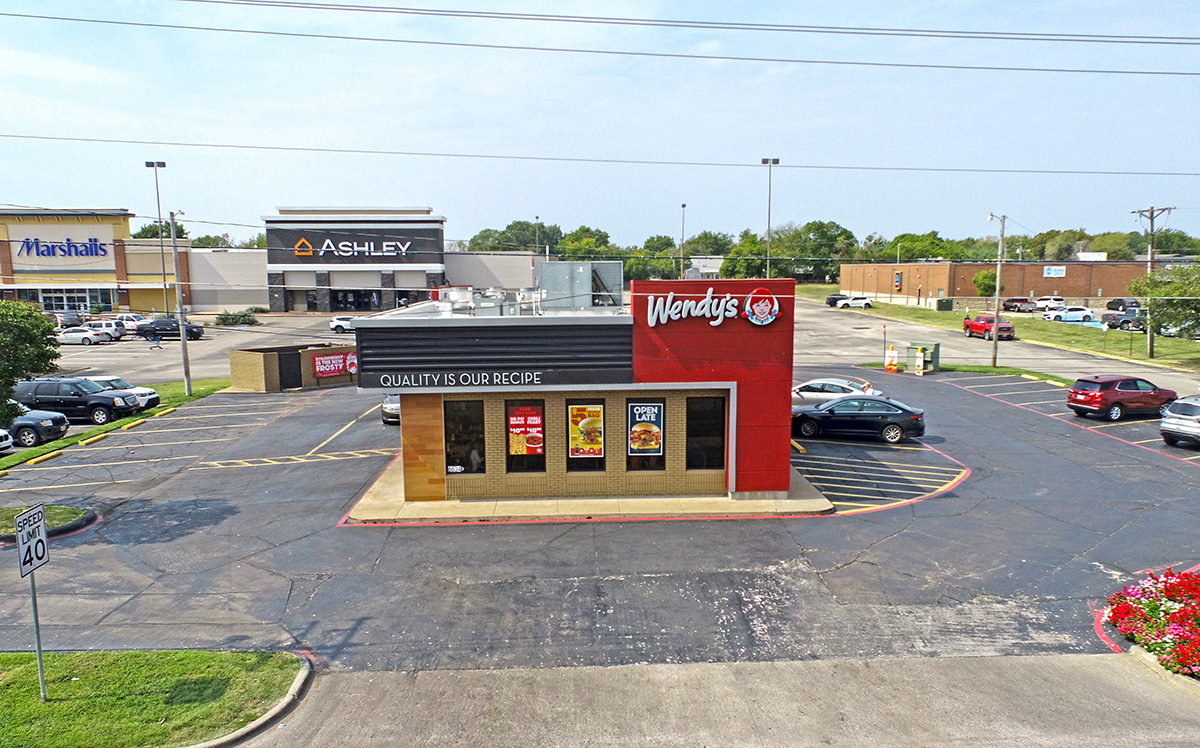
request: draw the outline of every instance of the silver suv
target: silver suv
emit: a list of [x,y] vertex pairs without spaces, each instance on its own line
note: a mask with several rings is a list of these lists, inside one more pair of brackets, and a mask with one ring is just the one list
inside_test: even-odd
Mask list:
[[1166,411],[1160,423],[1160,433],[1164,442],[1172,446],[1182,442],[1189,442],[1200,447],[1200,396],[1189,396],[1175,401],[1167,406]]

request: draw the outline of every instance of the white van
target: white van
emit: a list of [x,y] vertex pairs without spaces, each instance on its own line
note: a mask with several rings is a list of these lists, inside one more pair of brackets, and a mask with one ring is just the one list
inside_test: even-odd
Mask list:
[[1045,311],[1065,306],[1065,298],[1057,296],[1042,296],[1035,300],[1035,309],[1038,311]]

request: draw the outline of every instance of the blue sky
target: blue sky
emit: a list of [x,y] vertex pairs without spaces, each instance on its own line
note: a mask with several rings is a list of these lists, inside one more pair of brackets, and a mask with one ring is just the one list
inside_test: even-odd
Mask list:
[[[1092,232],[1141,230],[1132,209],[1178,205],[1165,224],[1200,236],[1197,177],[911,173],[795,168],[804,165],[1200,172],[1196,127],[1200,78],[881,68],[590,55],[249,36],[0,17],[0,134],[471,154],[746,164],[742,167],[570,163],[431,156],[346,155],[0,139],[4,203],[51,207],[125,207],[148,217],[155,212],[153,175],[142,162],[162,159],[163,210],[184,210],[189,218],[256,226],[278,206],[426,205],[448,218],[446,238],[457,239],[519,219],[603,228],[625,246],[655,234],[680,235],[681,203],[687,203],[687,231],[766,232],[767,176],[760,158],[774,156],[771,221],[836,220],[859,236],[936,230],[949,237],[995,234],[988,212],[1010,215],[1009,232],[1082,227]],[[6,0],[0,12],[453,42],[694,54],[956,65],[1200,71],[1200,46],[1080,44],[645,28],[251,8],[153,0]],[[1200,6],[1193,2],[634,2],[510,2],[482,4],[425,1],[407,7],[806,25],[1200,37]],[[255,227],[196,225],[191,232],[253,235]]]

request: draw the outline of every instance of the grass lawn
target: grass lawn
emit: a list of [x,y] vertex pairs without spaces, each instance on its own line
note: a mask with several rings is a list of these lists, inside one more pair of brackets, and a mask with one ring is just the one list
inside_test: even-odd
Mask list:
[[[1047,343],[1075,350],[1119,357],[1135,361],[1148,362],[1146,334],[1116,330],[1100,329],[1064,323],[1046,321],[1036,315],[1015,313],[1002,313],[1002,318],[1013,323],[1019,340]],[[964,312],[940,312],[911,306],[880,303],[860,313],[882,318],[913,322],[961,332]],[[1168,367],[1190,371],[1200,371],[1200,341],[1156,336],[1154,362]],[[1006,341],[1000,342],[1001,349]]]
[[[44,517],[45,527],[47,531],[70,523],[86,515],[86,510],[75,507],[55,505],[45,505],[44,510]],[[15,516],[31,507],[20,507],[0,509],[0,534],[15,534]]]
[[[1074,380],[1070,380],[1036,371],[1021,368],[1006,366],[991,367],[990,365],[941,365],[939,370],[943,372],[961,372],[1020,376],[1022,375],[1036,377],[1043,380],[1056,382],[1066,385],[1072,384]],[[867,362],[859,365],[867,368],[884,369],[884,364],[879,362]],[[906,371],[906,365],[902,360],[898,365],[898,371]]]
[[44,659],[48,702],[41,703],[36,660],[33,653],[0,653],[0,747],[83,748],[134,748],[190,745],[230,733],[258,718],[286,694],[300,668],[300,661],[290,653],[179,651],[154,652],[112,652],[46,653]]
[[796,287],[796,295],[801,297],[819,300],[823,302],[828,295],[839,292],[839,286],[836,284],[798,284]]
[[192,379],[193,393],[190,397],[185,394],[185,386],[183,381],[170,382],[147,385],[157,391],[160,396],[160,405],[144,412],[76,433],[69,433],[67,437],[8,455],[0,458],[0,470],[8,468],[43,454],[73,445],[84,439],[118,429],[123,425],[152,415],[166,409],[199,399],[230,386],[231,382],[229,378]]

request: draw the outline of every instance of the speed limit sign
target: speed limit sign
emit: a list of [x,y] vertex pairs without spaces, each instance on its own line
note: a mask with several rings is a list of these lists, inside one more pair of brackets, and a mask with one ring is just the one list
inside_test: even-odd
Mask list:
[[46,538],[43,505],[38,505],[23,512],[15,517],[15,524],[20,572],[20,577],[25,577],[48,561],[48,550]]

